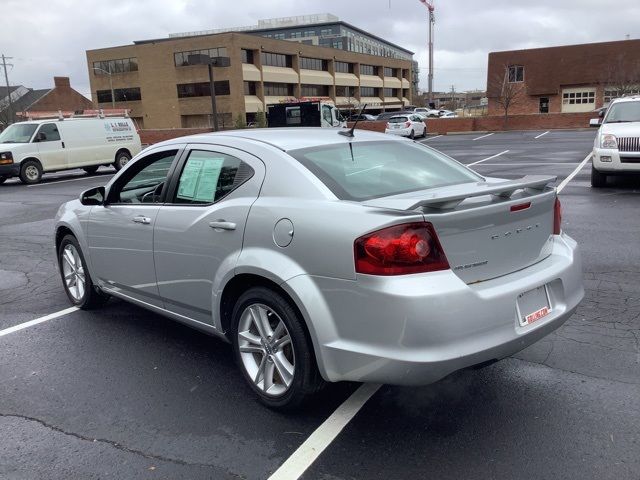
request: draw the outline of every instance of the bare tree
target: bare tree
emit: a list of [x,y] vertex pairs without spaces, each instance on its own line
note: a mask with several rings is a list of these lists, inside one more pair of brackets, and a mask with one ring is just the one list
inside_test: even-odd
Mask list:
[[521,102],[525,92],[523,82],[519,81],[515,78],[510,78],[510,67],[505,65],[503,70],[496,74],[490,81],[489,91],[492,92],[495,100],[501,107],[504,112],[504,123],[506,128],[508,120],[509,109]]
[[621,55],[617,57],[615,62],[604,74],[601,82],[606,90],[610,90],[615,92],[615,97],[618,98],[626,95],[637,94],[640,92],[640,63],[628,59]]

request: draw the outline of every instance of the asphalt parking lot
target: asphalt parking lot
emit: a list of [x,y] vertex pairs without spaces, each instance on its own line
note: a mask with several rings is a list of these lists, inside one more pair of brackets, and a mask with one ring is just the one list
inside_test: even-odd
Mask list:
[[[42,184],[26,187],[13,179],[0,186],[0,238],[3,246],[0,273],[0,478],[17,479],[119,478],[148,479],[266,479],[283,464],[340,405],[349,404],[360,385],[346,384],[330,386],[317,402],[292,415],[267,410],[256,401],[233,363],[229,345],[121,301],[111,301],[104,309],[91,312],[75,311],[16,332],[9,328],[69,308],[53,259],[52,220],[60,204],[75,197],[84,189],[105,183],[114,172],[104,167],[94,177],[78,172],[50,175]],[[323,437],[326,446],[301,479],[389,479],[422,478],[453,479],[521,478],[640,479],[640,251],[639,180],[617,179],[601,190],[590,188],[588,157],[596,131],[586,131],[518,132],[428,137],[423,142],[458,159],[483,175],[514,178],[527,174],[557,174],[563,208],[563,229],[581,245],[586,296],[574,316],[555,333],[514,356],[483,369],[459,372],[431,386],[416,388],[382,386],[374,392],[340,433]]]

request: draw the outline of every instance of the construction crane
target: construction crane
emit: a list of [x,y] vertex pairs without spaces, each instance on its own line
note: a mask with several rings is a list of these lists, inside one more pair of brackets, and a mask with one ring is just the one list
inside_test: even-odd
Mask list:
[[429,65],[428,70],[428,100],[430,104],[433,103],[433,39],[435,19],[434,9],[435,10],[434,0],[419,0],[422,4],[426,6],[428,10],[428,61]]

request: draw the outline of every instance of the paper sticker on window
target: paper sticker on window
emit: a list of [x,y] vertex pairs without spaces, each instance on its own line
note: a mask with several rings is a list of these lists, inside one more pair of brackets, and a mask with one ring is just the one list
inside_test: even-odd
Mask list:
[[224,157],[208,157],[209,154],[204,152],[193,152],[189,158],[180,178],[177,197],[184,200],[206,203],[213,202],[215,197],[216,189],[221,170],[224,163]]

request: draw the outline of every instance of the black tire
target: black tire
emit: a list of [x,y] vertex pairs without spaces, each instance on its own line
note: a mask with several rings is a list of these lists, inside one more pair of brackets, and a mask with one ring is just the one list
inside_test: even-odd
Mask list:
[[92,166],[88,167],[84,167],[83,169],[87,174],[92,175],[96,173],[99,167],[100,166]]
[[116,170],[117,171],[121,170],[131,158],[131,156],[128,152],[124,151],[119,151],[117,154],[113,165]]
[[2,184],[9,178],[5,176],[0,176],[0,184]]
[[415,138],[415,133],[413,129],[412,129],[410,133],[408,138],[412,140]]
[[[246,381],[262,403],[271,408],[281,410],[290,410],[299,406],[322,389],[325,384],[318,370],[312,344],[303,324],[303,320],[289,302],[280,294],[270,289],[263,287],[254,287],[242,294],[233,309],[231,331],[231,337],[235,359]],[[266,306],[274,312],[286,326],[291,340],[295,368],[291,384],[285,392],[278,396],[268,395],[258,387],[247,371],[241,357],[238,334],[242,315],[248,307],[255,305]]]
[[606,186],[607,175],[595,169],[592,164],[591,173],[591,186],[595,188],[600,188]]
[[[68,234],[63,238],[58,247],[58,267],[65,292],[72,304],[84,310],[88,310],[98,308],[104,305],[110,297],[98,290],[93,283],[86,266],[86,262],[81,249],[77,240],[73,235]],[[67,285],[63,268],[65,249],[69,244],[74,247],[77,252],[84,274],[85,283],[84,286],[84,294],[79,298],[75,298]]]
[[28,160],[22,163],[19,176],[20,180],[25,184],[36,184],[40,182],[42,177],[42,168],[39,162],[35,160]]

